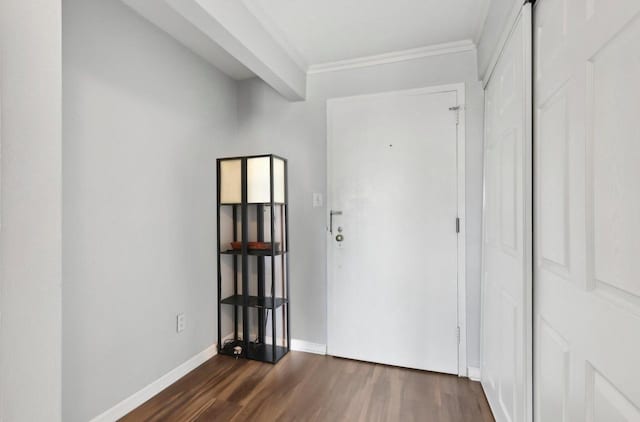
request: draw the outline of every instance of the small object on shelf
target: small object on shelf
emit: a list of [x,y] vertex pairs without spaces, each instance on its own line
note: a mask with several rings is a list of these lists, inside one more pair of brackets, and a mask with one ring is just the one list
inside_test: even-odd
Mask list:
[[235,346],[233,349],[234,354],[236,359],[238,359],[242,353],[242,347],[240,346]]
[[[249,250],[271,250],[272,246],[271,242],[250,242],[252,241],[246,243]],[[242,242],[238,241],[230,242],[232,250],[241,250],[242,246]],[[275,242],[275,250],[280,252],[280,242]]]

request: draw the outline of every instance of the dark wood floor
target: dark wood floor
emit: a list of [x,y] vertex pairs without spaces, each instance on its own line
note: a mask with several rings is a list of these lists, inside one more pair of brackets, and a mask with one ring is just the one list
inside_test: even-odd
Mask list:
[[478,422],[494,420],[479,383],[449,375],[406,369],[292,351],[275,365],[217,355],[123,418],[122,421],[382,421]]

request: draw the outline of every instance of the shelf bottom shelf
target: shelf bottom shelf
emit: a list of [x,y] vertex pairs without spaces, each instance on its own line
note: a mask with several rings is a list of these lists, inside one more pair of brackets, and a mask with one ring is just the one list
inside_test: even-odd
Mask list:
[[[278,346],[276,344],[276,349],[275,360],[273,354],[273,347],[269,344],[250,342],[248,350],[243,352],[239,357],[259,361],[272,363],[276,363],[289,352],[286,347]],[[231,342],[226,343],[222,349],[218,352],[221,354],[231,356],[235,356],[234,349],[235,346],[240,346],[244,348],[244,341],[240,340],[236,340]]]

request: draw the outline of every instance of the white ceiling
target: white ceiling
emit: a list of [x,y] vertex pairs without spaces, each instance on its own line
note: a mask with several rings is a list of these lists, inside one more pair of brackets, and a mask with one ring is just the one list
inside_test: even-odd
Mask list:
[[485,18],[489,0],[244,0],[245,4],[258,15],[262,15],[263,24],[279,39],[301,55],[306,64],[311,65],[361,57],[462,40],[475,40]]

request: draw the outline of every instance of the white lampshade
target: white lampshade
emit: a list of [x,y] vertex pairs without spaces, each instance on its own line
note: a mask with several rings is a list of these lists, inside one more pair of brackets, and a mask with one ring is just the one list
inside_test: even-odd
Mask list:
[[220,201],[224,204],[230,204],[241,203],[242,198],[241,183],[241,159],[235,159],[233,160],[220,160]]
[[[247,158],[247,203],[267,203],[271,202],[270,182],[270,156]],[[226,204],[234,204],[241,203],[242,198],[241,171],[241,159],[235,159],[231,160],[221,160],[220,173],[221,203]],[[274,202],[279,203],[285,203],[285,169],[284,160],[274,157],[273,159]]]

